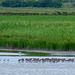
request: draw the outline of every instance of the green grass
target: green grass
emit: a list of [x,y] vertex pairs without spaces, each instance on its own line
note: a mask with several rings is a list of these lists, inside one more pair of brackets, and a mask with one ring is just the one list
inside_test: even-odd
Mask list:
[[41,16],[37,15],[39,16],[35,15],[37,16],[21,16],[17,15],[19,16],[0,16],[0,47],[11,48],[21,48],[36,49],[44,49],[51,50],[49,49],[54,50],[75,50],[75,16],[44,16],[46,15]]

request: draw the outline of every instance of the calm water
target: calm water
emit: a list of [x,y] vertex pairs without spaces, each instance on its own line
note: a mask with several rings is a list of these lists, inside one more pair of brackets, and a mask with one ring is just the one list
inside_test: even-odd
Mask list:
[[72,58],[70,59],[74,58],[75,60],[75,57],[34,57],[20,56],[15,56],[17,57],[11,56],[0,56],[0,75],[75,75],[75,62],[65,62],[61,63],[63,62],[53,63],[48,62],[44,63],[40,62],[36,63],[29,63],[23,62],[25,63],[20,63],[19,64],[18,59],[22,58],[26,59],[24,58],[66,58],[64,59]]
[[23,53],[18,52],[20,53],[14,53],[4,52],[0,52],[0,55],[27,55]]

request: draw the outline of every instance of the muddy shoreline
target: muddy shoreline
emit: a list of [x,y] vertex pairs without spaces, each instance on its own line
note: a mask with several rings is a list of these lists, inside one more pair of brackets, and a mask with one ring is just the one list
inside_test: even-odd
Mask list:
[[46,50],[34,49],[5,49],[1,48],[0,51],[19,51],[32,52],[45,53],[50,53],[52,55],[75,55],[75,51],[56,51],[52,50],[48,51],[50,50]]

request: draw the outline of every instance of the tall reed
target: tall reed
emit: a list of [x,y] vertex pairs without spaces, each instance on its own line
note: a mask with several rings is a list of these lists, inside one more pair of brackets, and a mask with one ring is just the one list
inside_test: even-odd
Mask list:
[[18,16],[0,16],[0,47],[15,48],[25,48],[34,49],[32,48],[36,49],[34,48],[39,49],[44,49],[59,50],[75,50],[75,25],[74,25],[75,23],[74,18],[75,20],[75,16],[44,16],[46,15],[40,16],[20,16],[16,15]]

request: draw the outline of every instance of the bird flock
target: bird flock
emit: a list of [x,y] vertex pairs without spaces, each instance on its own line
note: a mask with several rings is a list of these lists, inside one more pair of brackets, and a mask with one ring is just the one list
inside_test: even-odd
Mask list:
[[18,59],[19,64],[20,63],[27,62],[37,62],[35,63],[40,62],[44,63],[47,62],[51,62],[55,63],[60,62],[75,62],[74,58],[70,59],[72,58],[67,59],[63,58],[40,58],[42,59],[38,58],[24,58],[26,59],[22,58],[20,59]]
[[[70,57],[69,59],[63,58],[22,58],[18,59],[19,64],[20,63],[22,63],[27,62],[25,63],[31,62],[29,63],[33,62],[35,63],[42,62],[42,63],[49,62],[55,63],[60,62],[75,62],[75,59],[73,58],[71,59]],[[7,62],[11,60],[8,59],[0,59],[1,62],[6,62],[7,60]]]

